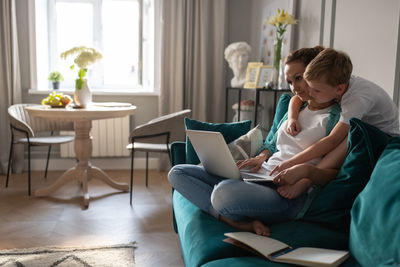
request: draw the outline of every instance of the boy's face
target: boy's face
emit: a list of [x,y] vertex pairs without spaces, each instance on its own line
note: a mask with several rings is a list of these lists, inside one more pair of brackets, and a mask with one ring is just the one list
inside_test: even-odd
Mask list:
[[332,86],[328,84],[322,79],[323,80],[306,81],[310,89],[309,88],[309,93],[312,98],[318,103],[323,104],[321,103],[326,103],[336,99],[337,100],[339,100],[338,86]]
[[286,80],[291,90],[295,95],[299,96],[302,101],[306,101],[310,99],[309,92],[309,87],[304,78],[303,79],[303,75],[305,71],[305,66],[302,62],[294,61],[296,62],[287,63],[285,66],[285,74]]

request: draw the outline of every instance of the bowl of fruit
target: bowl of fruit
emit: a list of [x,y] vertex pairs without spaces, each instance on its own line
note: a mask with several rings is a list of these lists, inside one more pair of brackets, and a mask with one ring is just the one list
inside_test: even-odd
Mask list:
[[72,98],[68,95],[63,95],[63,93],[61,93],[51,92],[48,97],[44,98],[41,102],[42,105],[47,105],[52,107],[53,108],[63,108],[70,104],[72,102]]

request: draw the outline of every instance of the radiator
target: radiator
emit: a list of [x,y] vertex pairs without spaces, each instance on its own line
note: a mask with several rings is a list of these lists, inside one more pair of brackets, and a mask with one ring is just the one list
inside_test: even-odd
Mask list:
[[[131,152],[125,148],[128,143],[129,133],[129,116],[113,119],[99,120],[92,121],[92,127],[91,132],[92,138],[92,157],[116,157],[129,156]],[[74,146],[73,142],[65,144],[62,144],[60,148],[60,153],[61,157],[75,157]],[[72,134],[69,132],[65,132],[65,131],[60,134]]]

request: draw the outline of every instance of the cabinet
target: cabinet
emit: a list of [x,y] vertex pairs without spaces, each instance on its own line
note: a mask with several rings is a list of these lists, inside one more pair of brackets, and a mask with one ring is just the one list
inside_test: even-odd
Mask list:
[[226,89],[225,104],[225,122],[228,122],[228,107],[229,93],[232,91],[237,91],[238,95],[238,121],[240,121],[240,114],[241,106],[240,101],[241,103],[242,92],[253,92],[255,96],[254,118],[254,125],[257,125],[258,107],[260,99],[260,93],[273,93],[274,97],[274,115],[276,108],[278,99],[278,94],[285,92],[291,92],[291,90],[289,89],[285,89],[263,88],[259,88],[253,89],[241,88],[227,87]]

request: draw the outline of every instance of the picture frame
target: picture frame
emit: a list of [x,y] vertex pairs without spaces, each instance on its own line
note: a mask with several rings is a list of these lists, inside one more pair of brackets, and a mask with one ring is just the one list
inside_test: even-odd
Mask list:
[[267,83],[273,80],[274,70],[272,65],[264,65],[260,67],[259,74],[257,81],[256,88],[262,88],[267,87]]
[[260,70],[263,65],[263,63],[261,62],[249,62],[247,66],[246,77],[244,87],[245,88],[249,89],[253,89],[257,88],[257,82],[259,78],[260,72]]

